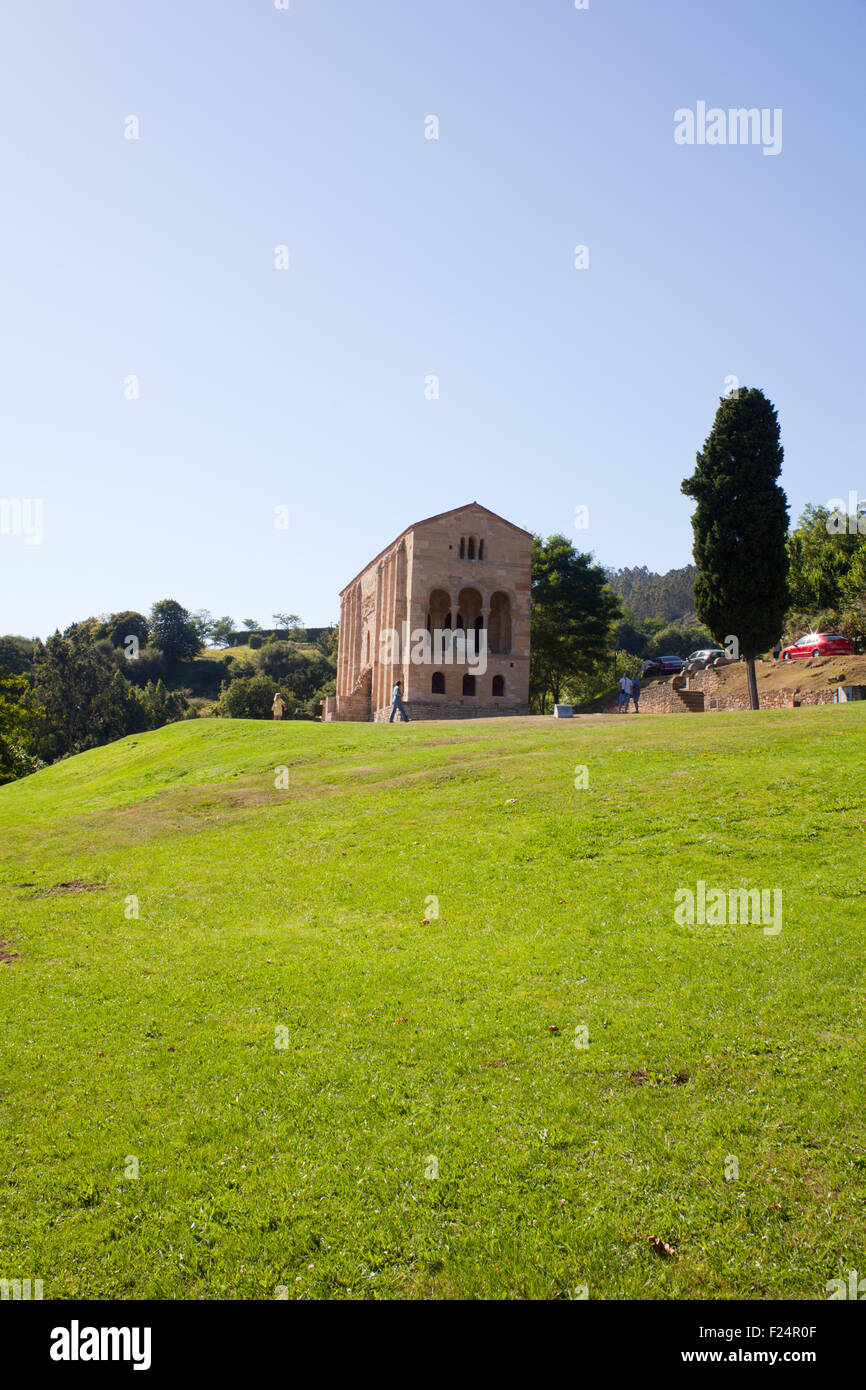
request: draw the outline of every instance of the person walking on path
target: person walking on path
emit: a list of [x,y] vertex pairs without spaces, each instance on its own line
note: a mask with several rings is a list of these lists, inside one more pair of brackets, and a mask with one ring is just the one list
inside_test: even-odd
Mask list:
[[402,698],[402,686],[400,680],[394,684],[392,695],[392,700],[390,717],[388,722],[393,722],[395,717],[396,713],[400,713],[404,722],[409,722],[409,718],[403,705]]
[[618,710],[619,713],[627,713],[631,696],[632,686],[631,680],[627,675],[623,675],[618,682],[619,691]]
[[639,703],[641,691],[640,676],[636,675],[632,678],[631,685],[631,697],[633,701],[635,714],[639,713]]
[[280,692],[278,690],[274,696],[272,705],[273,717],[276,720],[281,720],[283,716],[285,708],[285,702]]

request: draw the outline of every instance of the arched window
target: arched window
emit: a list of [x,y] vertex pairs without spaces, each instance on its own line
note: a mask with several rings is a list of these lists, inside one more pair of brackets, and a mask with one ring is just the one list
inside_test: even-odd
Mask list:
[[431,690],[433,694],[445,695],[445,678],[443,672],[434,672],[432,676]]
[[484,561],[485,544],[484,540],[480,539],[478,547],[478,557],[479,561]]
[[501,675],[497,675],[493,677],[492,684],[492,697],[504,696],[505,692],[504,685],[504,677]]
[[465,696],[475,696],[476,692],[476,678],[468,674],[464,674],[462,682],[462,694]]
[[457,602],[460,618],[460,626],[470,629],[477,629],[479,616],[481,616],[482,602],[482,594],[475,588],[464,588],[459,594]]
[[431,591],[428,601],[428,614],[427,621],[428,631],[442,630],[450,626],[449,613],[451,602],[450,594],[443,589],[436,588]]
[[465,537],[461,537],[460,541],[459,550],[459,556],[461,559],[465,558]]
[[475,557],[475,537],[469,537],[468,542],[468,559],[472,561]]

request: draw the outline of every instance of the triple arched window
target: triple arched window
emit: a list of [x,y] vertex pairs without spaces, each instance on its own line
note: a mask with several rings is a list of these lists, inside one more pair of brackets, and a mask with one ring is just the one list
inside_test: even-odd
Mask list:
[[[476,696],[478,688],[477,677],[465,672],[462,677],[461,692],[463,696],[472,697]],[[435,695],[446,695],[445,674],[441,671],[434,671],[431,678],[431,693]],[[503,675],[496,675],[492,679],[490,696],[497,699],[505,696],[505,681]]]

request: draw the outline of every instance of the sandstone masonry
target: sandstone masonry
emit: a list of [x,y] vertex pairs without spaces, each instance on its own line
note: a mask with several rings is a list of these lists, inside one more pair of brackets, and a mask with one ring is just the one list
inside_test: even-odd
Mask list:
[[[402,681],[404,703],[410,719],[445,719],[529,714],[531,534],[475,502],[411,525],[376,557],[342,590],[336,695],[324,701],[324,720],[381,721],[388,718],[393,684]],[[486,670],[465,661],[447,661],[451,634],[485,634],[468,642],[486,642]],[[417,659],[420,643],[412,644],[412,634],[431,634],[430,660]],[[439,659],[433,644],[436,632],[449,635]],[[400,634],[398,648],[391,647],[391,633]]]

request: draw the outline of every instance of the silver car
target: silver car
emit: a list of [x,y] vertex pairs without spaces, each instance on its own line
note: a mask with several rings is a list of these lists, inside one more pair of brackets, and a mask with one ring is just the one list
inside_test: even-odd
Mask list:
[[694,669],[703,669],[710,665],[724,664],[727,660],[727,654],[723,649],[711,648],[709,649],[699,649],[688,656],[687,663]]

